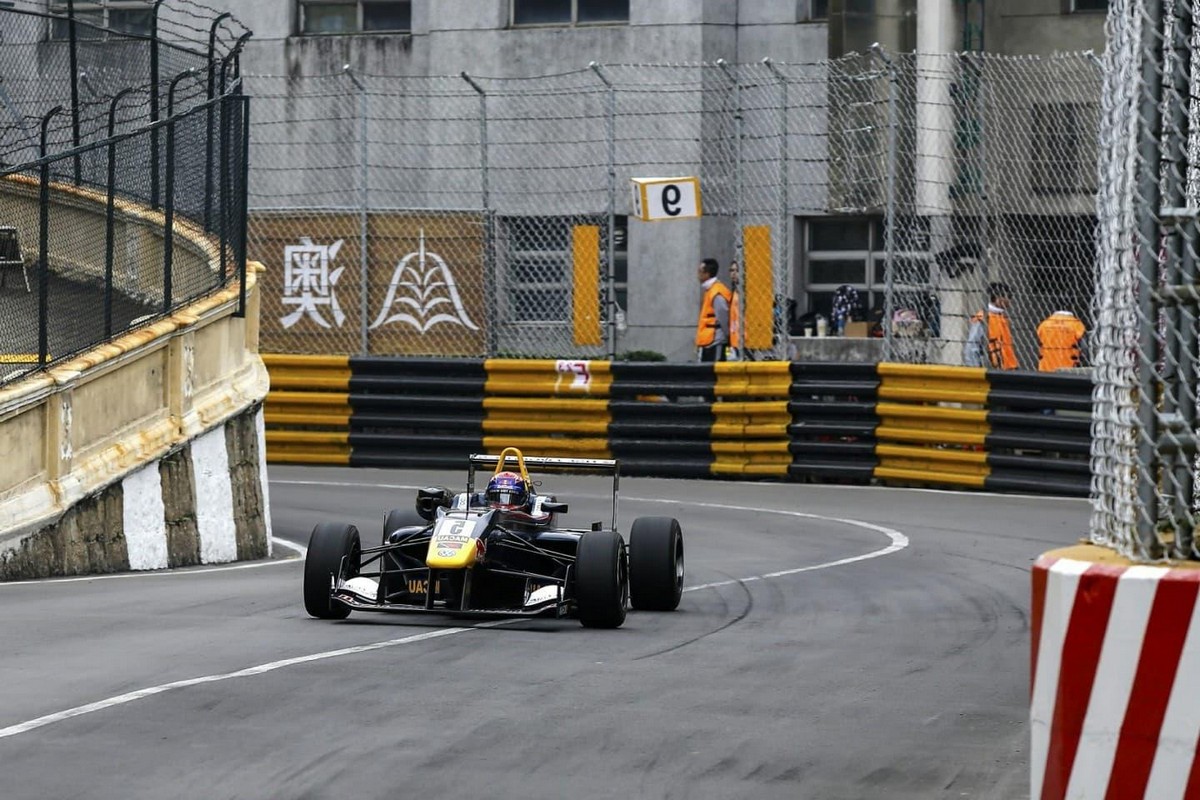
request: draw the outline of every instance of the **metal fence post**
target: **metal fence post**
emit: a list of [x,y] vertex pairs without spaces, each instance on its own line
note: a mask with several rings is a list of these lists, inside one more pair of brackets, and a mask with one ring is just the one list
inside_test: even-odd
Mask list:
[[1135,207],[1137,216],[1139,281],[1137,296],[1139,323],[1137,364],[1138,406],[1138,504],[1142,507],[1137,519],[1137,534],[1144,554],[1156,558],[1161,551],[1156,532],[1158,506],[1157,475],[1160,463],[1156,449],[1158,429],[1155,407],[1159,379],[1156,372],[1158,306],[1153,296],[1159,278],[1159,225],[1161,152],[1160,147],[1162,76],[1157,72],[1162,60],[1161,26],[1162,8],[1158,2],[1147,3],[1141,31],[1141,94],[1138,105],[1138,151]]
[[369,327],[369,287],[368,231],[369,189],[368,158],[369,154],[368,131],[369,122],[368,109],[368,97],[365,84],[355,75],[350,64],[345,64],[342,69],[359,92],[359,163],[360,237],[360,351],[362,355],[368,355],[369,351],[368,331]]
[[[71,107],[72,127],[72,147],[77,149],[80,145],[80,124],[79,109],[77,37],[74,4],[74,0],[68,0],[67,4],[68,16],[69,61],[70,75]],[[82,177],[81,172],[81,158],[77,152],[73,157],[74,183],[80,186]]]
[[498,323],[499,319],[498,306],[499,282],[497,274],[496,243],[496,222],[490,206],[488,154],[487,97],[485,90],[464,70],[460,75],[478,94],[480,105],[480,146],[481,200],[484,212],[486,229],[484,291],[487,297],[488,309],[488,320],[486,340],[486,355],[494,357],[498,351]]
[[48,304],[49,282],[48,247],[49,225],[49,194],[50,170],[47,158],[47,137],[49,123],[53,117],[65,110],[60,104],[48,111],[41,121],[39,185],[39,251],[38,344],[38,366],[45,366],[48,361]]
[[172,294],[174,204],[175,158],[175,141],[177,121],[174,116],[174,93],[179,81],[195,73],[195,68],[190,68],[171,79],[168,89],[167,98],[166,174],[164,208],[164,237],[163,246],[164,262],[163,285],[163,313],[169,312],[171,308]]
[[116,143],[114,138],[117,107],[121,99],[133,91],[134,87],[128,87],[118,92],[111,100],[110,105],[107,131],[109,140],[107,151],[106,210],[105,267],[104,312],[104,338],[110,338],[112,334],[112,309],[114,253],[114,224],[116,171],[115,167],[116,153]]
[[[740,77],[724,59],[717,59],[716,64],[730,82],[734,108],[735,192],[735,258],[741,269],[741,277],[744,279],[746,273],[743,262],[744,246],[743,204],[743,112],[741,104]],[[737,295],[738,335],[739,348],[745,349],[744,329],[745,311],[745,288],[744,281],[736,290]],[[732,334],[727,345],[732,346]]]
[[[782,297],[786,299],[791,296],[790,270],[785,269],[790,248],[792,227],[789,217],[789,176],[788,143],[789,131],[788,116],[789,86],[787,78],[768,56],[761,61],[779,82],[780,87],[779,110],[779,143],[780,217],[780,227],[777,263],[783,275]],[[783,329],[777,328],[779,308],[776,319],[773,323],[777,340],[775,356],[782,359],[788,359],[787,338],[790,332],[787,328],[786,304],[783,310]]]
[[607,156],[608,178],[607,237],[605,280],[606,339],[609,360],[616,359],[616,321],[617,307],[615,293],[615,241],[616,167],[616,143],[615,136],[616,114],[616,99],[615,86],[603,72],[601,65],[594,61],[589,65],[607,88],[606,141],[608,152]]
[[[159,58],[158,17],[160,7],[164,0],[155,0],[151,12],[150,51],[150,119],[151,125],[159,120],[160,111],[159,98],[160,67]],[[159,129],[155,125],[150,131],[151,147],[150,171],[151,207],[156,210],[159,206]]]
[[883,361],[891,361],[895,357],[893,337],[894,291],[894,275],[896,188],[898,130],[898,77],[895,63],[879,43],[874,43],[870,49],[884,62],[888,77],[888,131],[885,240],[885,282],[883,328]]
[[238,86],[242,109],[241,158],[239,165],[241,175],[240,200],[237,212],[237,226],[239,270],[240,276],[238,317],[245,317],[246,306],[248,262],[247,242],[248,212],[249,153],[250,141],[250,99],[241,95],[241,82]]
[[207,88],[206,99],[208,103],[206,114],[204,200],[204,209],[203,224],[206,232],[211,230],[213,148],[213,140],[215,84],[216,71],[214,58],[217,30],[222,21],[233,16],[229,11],[217,16],[210,25],[207,56]]

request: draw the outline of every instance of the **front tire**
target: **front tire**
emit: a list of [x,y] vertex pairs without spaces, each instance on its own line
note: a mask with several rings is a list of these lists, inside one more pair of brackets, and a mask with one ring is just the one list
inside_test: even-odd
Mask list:
[[350,613],[350,608],[331,597],[331,587],[337,579],[345,580],[356,576],[360,567],[361,546],[359,533],[354,525],[330,523],[321,523],[314,528],[309,541],[304,570],[304,600],[306,610],[311,616],[322,619],[345,619]]
[[678,607],[682,596],[684,576],[684,556],[682,532],[678,520],[668,517],[643,517],[635,520],[630,531],[629,563],[631,604],[635,610],[672,611]]
[[578,618],[585,628],[619,628],[625,620],[629,594],[628,561],[624,541],[616,531],[589,531],[581,537],[576,554],[575,571],[575,590]]

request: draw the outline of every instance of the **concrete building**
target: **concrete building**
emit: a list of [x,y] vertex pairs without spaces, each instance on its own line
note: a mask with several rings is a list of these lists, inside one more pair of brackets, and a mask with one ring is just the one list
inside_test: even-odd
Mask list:
[[[231,11],[255,33],[241,61],[251,95],[279,96],[310,78],[340,74],[346,64],[363,76],[473,76],[517,78],[563,74],[600,64],[755,64],[764,59],[802,65],[864,52],[876,41],[892,54],[975,51],[1014,56],[1103,49],[1103,0],[571,0],[207,0],[208,5]],[[1062,240],[1086,236],[1091,209],[1089,99],[1067,86],[1043,108],[1026,96],[1022,136],[1006,136],[998,119],[992,126],[996,164],[981,168],[989,190],[967,198],[952,190],[972,156],[954,136],[963,115],[962,80],[914,78],[910,117],[900,123],[911,136],[911,180],[897,179],[897,209],[916,221],[910,261],[920,261],[913,287],[939,295],[941,336],[961,339],[972,305],[980,301],[978,283],[945,285],[939,253],[982,247],[978,260],[1028,266],[1074,286],[1082,283],[1061,273],[1087,271],[1088,247],[1074,246],[1064,263]],[[873,175],[861,196],[847,202],[846,174],[828,166],[831,143],[785,167],[781,215],[770,214],[777,286],[786,286],[798,312],[826,312],[836,286],[854,285],[868,307],[882,305],[885,191],[881,170],[860,155],[868,145],[882,154],[886,144],[877,115],[867,138],[842,143]],[[714,213],[698,221],[652,226],[629,219],[625,171],[618,178],[618,298],[627,324],[616,350],[654,349],[674,359],[688,359],[697,302],[695,264],[709,254],[728,264],[741,237],[721,195],[728,176],[699,174],[706,192],[713,186]],[[299,196],[317,196],[329,183],[329,171],[302,174],[313,150],[278,151],[289,167],[263,176],[251,208],[294,206]],[[680,160],[710,168],[730,132],[710,133],[708,106],[692,116],[696,150]],[[76,1],[76,11],[135,29],[142,21],[124,0]],[[337,129],[341,151],[352,151],[358,132],[346,117],[357,110],[330,100],[325,115]],[[538,212],[492,186],[495,209],[500,214],[548,216],[563,208],[560,197]],[[390,207],[426,207],[430,201],[425,185],[390,196],[371,183],[372,198]],[[586,173],[595,201],[569,212],[584,215],[604,210],[604,169]],[[796,114],[815,136],[827,136],[831,119],[798,107]],[[471,178],[463,178],[454,207],[478,206]],[[984,198],[1012,197],[1014,207],[983,213],[977,204]],[[352,174],[335,204],[351,208],[359,201]],[[1057,156],[1038,173],[1038,141],[1053,143]],[[1028,233],[1052,218],[1056,235],[1031,244]],[[886,80],[870,99],[874,115],[887,108]],[[991,271],[990,276],[1025,281],[1015,267]],[[986,227],[987,236],[964,242],[964,231]],[[1020,161],[1023,184],[1004,184]],[[372,165],[403,157],[397,152],[370,157]],[[1079,173],[1063,183],[1063,158]],[[603,355],[604,347],[575,349],[581,355]],[[813,90],[814,108],[823,104],[826,89]],[[795,127],[782,134],[789,147],[798,137]],[[1061,292],[1057,284],[1042,291],[1045,301]],[[654,163],[641,163],[642,175],[656,175]],[[290,109],[301,107],[295,97],[278,100]],[[386,134],[374,126],[366,134],[373,140]],[[840,96],[829,88],[836,116]],[[425,113],[416,104],[397,113]],[[1040,84],[1015,93],[1043,91]],[[936,113],[952,114],[939,124]]]

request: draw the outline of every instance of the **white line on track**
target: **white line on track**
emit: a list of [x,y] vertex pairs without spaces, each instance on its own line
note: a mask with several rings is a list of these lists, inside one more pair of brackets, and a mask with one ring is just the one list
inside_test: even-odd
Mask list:
[[270,567],[293,563],[304,558],[307,552],[305,546],[274,536],[274,543],[293,551],[298,555],[291,558],[266,560],[223,566],[202,566],[164,570],[81,576],[66,578],[52,578],[4,582],[0,582],[0,589],[17,586],[75,583],[105,580],[123,580],[139,578],[201,576],[217,573]]
[[[522,617],[481,623],[467,627],[451,627],[379,642],[279,660],[231,672],[202,676],[149,687],[46,715],[0,729],[0,739],[20,735],[52,724],[178,689],[264,674],[293,666],[425,641],[518,622]],[[757,507],[658,499],[654,502],[733,510],[753,511],[840,523],[881,533],[891,539],[888,546],[868,553],[813,565],[731,580],[686,587],[685,592],[717,588],[737,583],[753,582],[835,567],[884,556],[906,548],[909,544],[908,537],[896,530],[871,523],[845,518],[837,518],[802,512],[767,509]],[[276,537],[275,542],[299,552],[306,550],[302,546]],[[236,569],[240,567],[227,567],[177,574],[203,574],[224,569]],[[266,565],[253,563],[242,567]]]

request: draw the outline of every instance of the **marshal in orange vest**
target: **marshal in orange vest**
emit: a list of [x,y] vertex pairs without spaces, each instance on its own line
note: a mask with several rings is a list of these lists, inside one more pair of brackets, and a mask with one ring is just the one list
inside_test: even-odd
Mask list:
[[1040,355],[1038,369],[1042,371],[1051,371],[1079,367],[1081,359],[1080,344],[1086,330],[1084,323],[1069,311],[1056,311],[1039,324],[1037,331],[1040,348]]
[[714,305],[714,298],[719,295],[723,296],[728,304],[732,305],[732,291],[717,279],[704,293],[697,325],[695,343],[697,347],[707,347],[713,344],[718,327],[718,323]]

